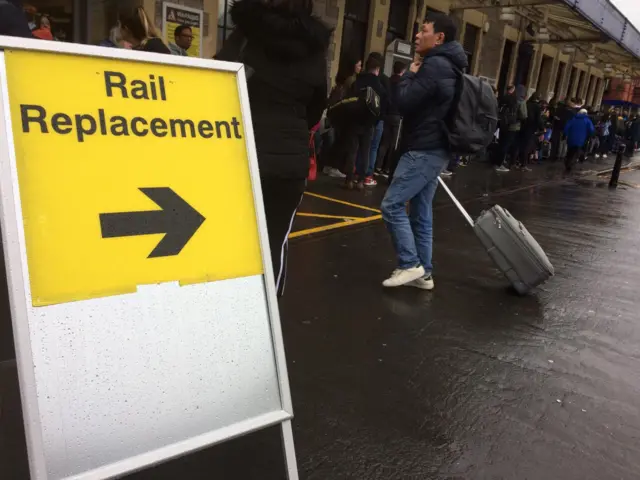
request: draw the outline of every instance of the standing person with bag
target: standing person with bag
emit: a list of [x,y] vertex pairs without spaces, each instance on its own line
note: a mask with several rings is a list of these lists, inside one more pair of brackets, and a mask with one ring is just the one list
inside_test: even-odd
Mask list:
[[[431,13],[426,19],[415,39],[416,54],[420,56],[411,66],[399,86],[397,100],[399,113],[403,116],[403,129],[402,149],[403,153],[381,206],[383,218],[392,238],[398,259],[398,266],[389,279],[382,282],[385,287],[410,286],[430,291],[435,287],[432,275],[432,250],[433,228],[432,203],[438,184],[438,177],[448,163],[452,155],[445,123],[452,109],[461,73],[468,66],[467,57],[461,44],[455,41],[457,30],[451,18],[445,14]],[[410,219],[407,214],[406,202],[410,202]]]
[[[350,190],[354,189],[363,190],[365,185],[370,186],[375,186],[375,181],[368,176],[370,167],[373,174],[373,165],[371,165],[371,151],[374,140],[381,140],[376,134],[382,132],[378,129],[379,121],[379,115],[375,116],[371,115],[369,111],[358,112],[357,118],[350,119],[354,124],[355,134],[351,139],[348,149],[346,165],[346,171],[347,177],[345,187]],[[375,55],[370,55],[365,64],[365,70],[358,75],[350,93],[351,95],[358,96],[367,89],[371,89],[378,97],[379,107],[386,104],[386,92],[379,77],[380,72],[383,65],[381,60]]]
[[252,75],[247,81],[273,267],[278,296],[283,295],[285,287],[288,238],[299,205],[306,187],[306,180],[309,173],[309,130],[320,121],[327,100],[326,55],[332,31],[312,14],[313,0],[237,0],[230,9],[230,15],[236,28],[216,58],[220,60],[243,62]]
[[[345,167],[346,157],[351,141],[351,137],[355,135],[353,123],[348,119],[335,117],[331,120],[328,120],[333,131],[334,140],[331,146],[322,156],[323,172],[331,177],[345,179],[346,175],[343,171]],[[357,76],[362,71],[362,61],[352,59],[356,57],[347,57],[347,59],[342,61],[335,79],[335,85],[330,94],[327,105],[328,109],[345,99],[346,95],[351,89]]]
[[509,85],[506,92],[500,101],[499,115],[500,129],[500,139],[501,155],[498,157],[499,163],[496,167],[496,171],[502,173],[510,172],[510,168],[513,164],[518,151],[518,142],[523,121],[527,117],[522,115],[522,111],[519,107],[518,98],[516,95],[516,87],[513,85]]

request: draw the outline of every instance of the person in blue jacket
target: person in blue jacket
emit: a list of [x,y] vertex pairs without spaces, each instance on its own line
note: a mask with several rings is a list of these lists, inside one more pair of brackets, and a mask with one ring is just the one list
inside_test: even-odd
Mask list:
[[567,139],[567,143],[568,149],[565,164],[567,172],[571,171],[576,159],[580,156],[584,154],[585,147],[589,138],[595,134],[595,128],[590,118],[586,109],[581,109],[576,116],[571,119],[565,126],[564,133]]

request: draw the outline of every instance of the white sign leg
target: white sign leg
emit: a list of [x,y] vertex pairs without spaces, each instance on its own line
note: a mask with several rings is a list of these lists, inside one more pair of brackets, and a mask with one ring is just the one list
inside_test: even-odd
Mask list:
[[288,480],[299,480],[299,476],[298,472],[292,428],[291,421],[287,420],[281,424],[282,430],[282,440],[284,449]]

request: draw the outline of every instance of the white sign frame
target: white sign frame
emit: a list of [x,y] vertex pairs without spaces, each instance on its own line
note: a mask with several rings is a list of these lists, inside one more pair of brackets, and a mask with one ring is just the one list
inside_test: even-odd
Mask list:
[[291,422],[293,412],[287,368],[264,210],[245,71],[242,64],[195,58],[48,41],[0,36],[0,216],[15,345],[31,477],[34,480],[51,480],[47,471],[28,318],[28,310],[31,304],[28,266],[11,115],[9,105],[8,83],[4,49],[33,51],[105,58],[231,72],[236,73],[247,150],[264,268],[264,283],[282,410],[250,419],[211,432],[67,478],[76,480],[113,478],[158,464],[267,427],[280,424],[287,471],[289,480],[299,480]]
[[199,41],[200,45],[199,46],[200,58],[204,58],[204,50],[203,52],[204,44],[204,19],[205,11],[182,5],[169,2],[162,2],[162,28],[163,38],[167,38],[168,33],[167,28],[168,28],[166,20],[167,8],[174,8],[194,13],[200,14],[200,22],[199,31],[200,29]]

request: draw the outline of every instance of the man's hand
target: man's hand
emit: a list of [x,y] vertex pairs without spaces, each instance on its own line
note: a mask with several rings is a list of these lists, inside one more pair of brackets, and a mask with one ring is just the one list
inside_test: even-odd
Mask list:
[[414,60],[410,67],[410,71],[413,73],[417,73],[420,68],[422,64],[422,59],[416,59],[418,60]]

